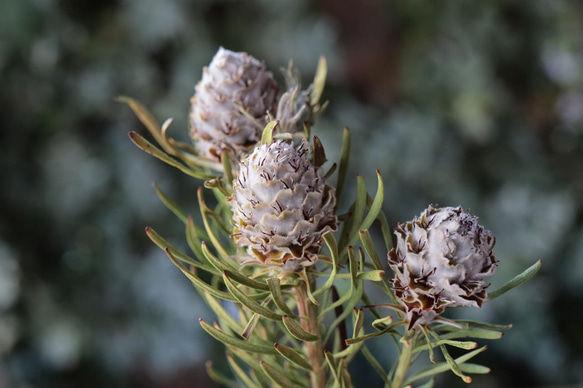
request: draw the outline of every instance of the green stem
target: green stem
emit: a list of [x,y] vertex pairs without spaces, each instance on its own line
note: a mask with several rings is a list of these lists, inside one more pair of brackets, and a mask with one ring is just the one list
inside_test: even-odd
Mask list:
[[410,366],[416,339],[418,333],[414,332],[408,332],[404,338],[405,339],[401,353],[399,357],[397,368],[394,375],[392,382],[391,388],[402,388],[405,377]]
[[[295,294],[298,310],[298,314],[304,330],[317,335],[321,337],[318,320],[318,308],[309,299],[307,293],[307,284],[303,283],[295,288]],[[321,339],[311,342],[306,342],[306,346],[308,358],[312,366],[312,370],[310,374],[312,388],[316,388],[325,387],[327,378],[324,362],[324,353],[322,340]]]

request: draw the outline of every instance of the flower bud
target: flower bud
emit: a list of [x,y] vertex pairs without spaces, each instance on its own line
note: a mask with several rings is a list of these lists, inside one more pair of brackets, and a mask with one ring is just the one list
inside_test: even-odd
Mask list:
[[220,48],[207,68],[205,67],[201,81],[195,86],[195,94],[191,101],[191,110],[190,119],[192,128],[190,134],[200,156],[210,160],[219,161],[223,151],[227,150],[232,158],[237,161],[242,153],[250,151],[260,139],[267,111],[274,112],[277,106],[279,90],[271,72],[267,71],[265,64],[245,53],[239,53]]
[[279,266],[287,263],[287,268],[297,268],[314,263],[322,244],[322,236],[325,232],[336,229],[336,218],[334,214],[335,190],[326,184],[320,168],[314,168],[308,157],[308,145],[305,140],[296,146],[290,142],[278,139],[270,145],[264,144],[256,148],[254,152],[241,162],[238,174],[233,183],[233,194],[230,198],[233,210],[234,230],[233,234],[235,243],[247,247],[250,255],[268,265]]
[[479,225],[477,217],[464,212],[460,207],[436,208],[430,205],[420,216],[407,223],[398,225],[395,231],[397,245],[389,253],[389,264],[394,273],[393,286],[395,294],[405,307],[410,328],[416,325],[428,325],[437,318],[447,307],[466,306],[480,307],[486,299],[486,286],[483,280],[494,273],[497,261],[492,253],[495,239],[490,232]]

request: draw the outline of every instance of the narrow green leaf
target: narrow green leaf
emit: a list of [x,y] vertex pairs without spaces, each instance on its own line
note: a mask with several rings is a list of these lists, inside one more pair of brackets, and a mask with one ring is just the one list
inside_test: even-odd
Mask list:
[[384,270],[381,264],[380,259],[376,251],[372,238],[368,229],[364,229],[359,232],[360,239],[362,243],[364,248],[368,255],[375,269],[380,271]]
[[[436,364],[433,348],[434,347],[438,345],[434,343],[432,343],[429,332],[430,328],[423,326],[421,326],[421,330],[424,336],[426,341],[426,345],[425,345],[429,351],[429,355],[430,361],[431,363]],[[414,348],[412,353],[416,352],[418,348]]]
[[227,353],[226,357],[231,369],[234,373],[243,383],[246,387],[253,388],[260,388],[260,386],[256,384],[250,378],[243,370],[234,359],[230,353]]
[[232,187],[234,177],[233,176],[231,161],[229,157],[228,151],[225,150],[221,155],[221,160],[223,168],[225,181],[226,181],[229,186]]
[[291,310],[287,305],[281,289],[280,280],[278,277],[267,278],[267,283],[275,304],[281,310],[286,314],[293,317],[294,315]]
[[390,384],[390,382],[387,376],[389,376],[388,375],[384,369],[378,361],[368,349],[365,344],[362,348],[362,353],[369,363],[386,384]]
[[230,345],[246,351],[263,354],[278,354],[273,347],[258,344],[243,340],[243,339],[236,338],[225,333],[221,330],[207,323],[201,319],[198,320],[202,328],[214,338],[226,345]]
[[235,298],[237,300],[252,311],[266,318],[273,320],[281,320],[282,316],[273,312],[269,309],[263,306],[252,299],[247,295],[236,287],[229,277],[226,271],[223,274],[223,279],[227,288]]
[[206,370],[209,377],[215,382],[221,385],[223,385],[230,388],[238,388],[238,385],[236,383],[225,376],[221,374],[214,369],[212,365],[212,360],[211,362],[210,360],[206,362]]
[[332,232],[328,231],[322,237],[328,247],[331,254],[332,262],[332,268],[328,278],[324,284],[315,291],[313,293],[314,296],[316,296],[327,290],[334,284],[335,278],[337,274],[338,262],[338,251],[337,244]]
[[217,270],[222,272],[225,271],[228,275],[230,279],[235,281],[246,286],[257,290],[268,291],[270,290],[269,286],[265,283],[260,282],[249,278],[230,265],[225,263],[220,260],[210,252],[205,242],[203,242],[201,246],[204,255],[209,261]]
[[364,335],[348,339],[345,341],[347,345],[350,345],[362,342],[368,340],[368,339],[377,337],[385,334],[393,330],[394,330],[394,328],[389,326],[378,332],[371,333]]
[[338,167],[336,163],[333,163],[331,167],[329,169],[324,175],[324,179],[327,180],[329,179],[332,174],[336,171],[337,167]]
[[537,262],[499,288],[493,291],[488,293],[488,300],[492,300],[500,296],[514,288],[519,286],[527,281],[533,277],[540,269],[542,265],[542,260],[538,260]]
[[[301,387],[308,386],[308,381],[306,373],[302,370],[294,368],[285,368],[278,363],[279,353],[274,356],[263,356],[263,360],[266,360],[270,362],[272,367],[281,374],[286,375],[292,382]],[[261,380],[267,383],[270,388],[273,385],[270,378],[266,375],[260,365],[261,359],[252,356],[248,353],[234,347],[230,345],[229,351],[243,362],[250,366],[252,370],[255,370],[259,373],[258,376],[266,376]],[[275,350],[272,345],[268,345],[271,347]]]
[[353,245],[352,236],[357,236],[363,219],[366,207],[366,198],[367,194],[365,185],[364,180],[360,175],[357,175],[357,191],[354,209],[352,213],[352,217],[347,223],[347,227],[350,226],[347,230],[347,235],[342,236],[340,245],[342,250],[348,245]]
[[465,383],[471,383],[472,380],[471,377],[464,375],[459,366],[456,362],[451,356],[444,345],[440,345],[440,348],[445,359],[447,363],[450,367],[453,373],[460,377]]
[[350,151],[350,131],[346,126],[343,131],[343,136],[341,149],[340,153],[340,157],[338,179],[336,187],[336,194],[337,204],[340,204],[340,202],[346,180]]
[[[384,187],[380,170],[376,170],[377,178],[377,183],[378,185],[376,194],[373,200],[372,204],[368,213],[364,220],[360,226],[360,230],[364,230],[370,228],[370,227],[377,217],[381,210],[384,197]],[[355,241],[357,238],[355,235]]]
[[252,333],[260,319],[261,315],[257,314],[258,313],[253,313],[247,324],[244,329],[241,333],[241,337],[245,339],[249,339]]
[[325,352],[324,350],[324,355],[330,369],[334,378],[336,386],[341,386],[340,378],[338,375],[338,366],[336,362],[332,353],[326,350]]
[[183,262],[206,271],[213,274],[217,273],[212,267],[200,262],[189,256],[181,252],[177,249],[171,244],[157,233],[154,229],[150,227],[146,227],[146,234],[151,240],[156,245],[163,250],[165,250],[168,248],[174,257]]
[[166,253],[172,262],[183,272],[193,284],[196,287],[203,292],[207,292],[212,295],[220,299],[232,301],[237,301],[231,294],[215,289],[205,282],[201,280],[194,274],[183,266],[174,256],[169,249],[166,249]]
[[204,260],[207,264],[211,265],[206,258],[205,258],[201,248],[201,241],[199,237],[199,231],[196,227],[193,220],[192,216],[189,215],[187,221],[186,230],[185,232],[188,245],[191,250],[200,260]]
[[158,196],[165,206],[180,219],[183,223],[187,224],[187,217],[179,208],[159,187],[154,181],[152,184]]
[[452,339],[470,337],[470,338],[489,339],[499,339],[503,336],[502,332],[484,329],[476,328],[474,329],[457,329],[451,332],[444,334],[440,334],[440,339]]
[[460,369],[465,373],[472,374],[487,374],[491,372],[491,369],[485,366],[477,364],[469,363],[464,363],[459,365]]
[[[344,342],[349,346],[341,352],[334,355],[335,359],[339,356],[343,358],[345,363],[349,363],[358,353],[363,346],[363,342],[348,343],[348,339]],[[360,337],[364,335],[363,322],[364,324],[364,314],[363,309],[358,309],[354,318],[353,331],[352,337],[355,338]]]
[[300,323],[295,320],[287,315],[283,315],[282,317],[284,325],[291,335],[297,339],[302,341],[309,342],[316,341],[320,338],[315,334],[311,333],[304,330]]
[[377,282],[384,280],[384,275],[385,271],[381,270],[370,270],[372,271],[358,272],[357,277],[360,280],[365,280]]
[[361,299],[363,292],[363,285],[361,280],[357,280],[358,266],[359,260],[353,248],[349,245],[348,249],[349,265],[351,277],[351,285],[348,293],[344,295],[339,300],[345,301],[347,296],[348,300],[343,312],[337,317],[329,327],[324,342],[328,340],[338,325],[342,322]]
[[277,120],[272,120],[264,127],[261,139],[261,144],[271,144],[273,141],[273,132],[275,128],[279,123]]
[[220,322],[225,324],[229,328],[236,333],[240,333],[244,331],[244,327],[238,322],[226,311],[218,300],[207,292],[203,293],[208,305],[211,309],[216,315]]
[[473,321],[467,320],[453,320],[458,323],[467,324],[469,328],[470,327],[480,328],[484,329],[493,330],[508,330],[512,328],[512,324],[493,324]]
[[171,166],[178,169],[182,172],[188,175],[199,179],[206,180],[214,178],[214,176],[209,174],[205,174],[194,171],[162,151],[136,132],[133,131],[128,134],[133,143],[139,148]]
[[[405,385],[411,384],[412,382],[429,377],[448,371],[450,368],[449,364],[445,363],[439,363],[430,367],[420,371],[415,375],[410,377],[405,381]],[[487,345],[475,350],[455,359],[455,362],[459,365],[461,365],[487,349]]]
[[201,213],[205,229],[214,248],[222,260],[227,261],[229,260],[229,256],[222,244],[214,233],[207,216],[215,213],[207,206],[202,193],[202,188],[199,188],[197,192],[198,202],[199,200],[199,206]]
[[313,87],[310,94],[311,96],[310,105],[315,106],[318,104],[324,89],[327,73],[327,65],[325,57],[321,56],[319,60],[313,83]]
[[[430,343],[432,348],[442,345],[448,345],[459,348],[467,350],[471,350],[477,348],[477,343],[472,341],[463,341],[445,340],[441,339]],[[413,353],[425,350],[430,349],[429,344],[425,344],[414,348]]]
[[289,361],[302,368],[306,370],[311,371],[312,367],[305,357],[293,349],[283,344],[275,343],[274,346],[277,352],[283,357]]
[[[164,137],[162,136],[160,124],[158,122],[145,106],[138,101],[130,97],[124,96],[117,97],[117,101],[126,103],[131,108],[134,113],[155,139],[161,146],[165,145]],[[169,152],[168,148],[166,151]]]
[[275,384],[284,388],[297,388],[297,386],[285,375],[279,371],[270,364],[264,361],[260,361],[260,365],[263,370],[267,375]]

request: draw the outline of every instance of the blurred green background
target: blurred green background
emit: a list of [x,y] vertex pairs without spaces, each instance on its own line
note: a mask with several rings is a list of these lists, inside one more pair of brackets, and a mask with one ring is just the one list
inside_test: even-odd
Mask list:
[[[224,348],[201,331],[197,319],[213,320],[193,288],[142,232],[150,224],[181,248],[185,246],[181,224],[159,202],[150,184],[154,180],[188,212],[196,213],[196,182],[136,149],[126,136],[129,130],[145,131],[126,106],[112,101],[122,93],[138,98],[160,118],[175,117],[171,135],[186,140],[189,99],[203,69],[220,45],[264,59],[275,74],[291,57],[309,83],[321,53],[329,60],[329,76],[324,98],[331,100],[329,109],[313,131],[323,139],[330,160],[337,159],[342,127],[349,126],[354,138],[350,177],[361,173],[374,191],[374,170],[380,167],[387,187],[385,210],[392,225],[412,218],[430,203],[468,208],[498,237],[495,252],[500,261],[494,287],[541,258],[544,269],[529,283],[482,308],[453,313],[496,323],[513,323],[515,327],[476,360],[493,368],[492,374],[475,378],[474,387],[574,387],[583,383],[583,3],[574,1],[406,2],[357,1],[115,0],[0,0],[0,331],[0,387],[212,387],[203,368],[207,358],[220,365]],[[380,380],[359,360],[352,367],[358,386],[380,386]],[[441,376],[438,387],[463,386],[454,376]],[[379,340],[371,344],[388,364],[393,354],[383,357],[387,344]]]

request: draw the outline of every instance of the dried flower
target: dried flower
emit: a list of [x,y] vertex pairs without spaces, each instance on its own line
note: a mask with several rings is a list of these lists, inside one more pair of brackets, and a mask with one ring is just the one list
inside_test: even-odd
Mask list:
[[208,67],[204,67],[202,79],[195,87],[195,94],[191,101],[191,112],[190,117],[192,129],[190,134],[194,141],[196,149],[202,157],[219,162],[223,151],[227,150],[237,163],[240,155],[251,150],[260,139],[267,111],[275,112],[279,93],[279,88],[264,64],[246,53],[239,53],[220,48]]
[[493,274],[497,265],[497,261],[492,253],[495,239],[490,232],[479,225],[477,217],[464,212],[460,207],[436,208],[430,205],[419,217],[396,228],[397,244],[389,253],[389,264],[395,274],[393,285],[395,293],[406,309],[410,329],[415,325],[428,325],[437,318],[447,307],[464,306],[481,306],[486,299],[486,287],[483,279]]
[[321,235],[330,230],[336,230],[336,218],[333,212],[335,201],[335,190],[326,184],[320,168],[314,168],[308,157],[308,144],[304,140],[297,146],[290,142],[282,140],[277,140],[270,145],[264,144],[256,148],[250,156],[240,163],[238,175],[234,180],[232,202],[234,225],[234,240],[237,245],[246,246],[250,255],[268,265],[282,265],[287,264],[286,268],[296,268],[308,265],[313,262],[322,245]]

